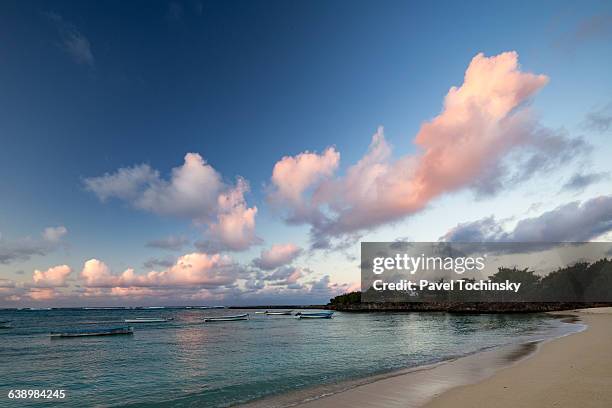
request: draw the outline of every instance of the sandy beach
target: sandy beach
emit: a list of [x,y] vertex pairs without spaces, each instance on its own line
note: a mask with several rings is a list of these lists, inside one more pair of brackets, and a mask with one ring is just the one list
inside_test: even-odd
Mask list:
[[404,373],[352,388],[346,391],[298,405],[302,408],[343,407],[403,407],[454,408],[494,406],[498,408],[511,407],[612,407],[612,308],[588,309],[562,313],[577,316],[587,327],[583,331],[539,344],[525,345],[520,348],[504,348],[480,353],[421,370]]

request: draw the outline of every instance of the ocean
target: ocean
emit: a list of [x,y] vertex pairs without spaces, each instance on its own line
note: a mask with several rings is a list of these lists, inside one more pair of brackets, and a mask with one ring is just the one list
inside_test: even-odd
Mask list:
[[[228,407],[283,393],[289,393],[389,372],[438,362],[498,346],[523,343],[560,336],[577,330],[576,326],[543,314],[460,315],[443,313],[335,313],[334,319],[298,320],[290,316],[255,315],[253,310],[215,310],[167,308],[159,309],[92,310],[74,309],[40,310],[0,310],[0,320],[13,320],[13,328],[0,330],[0,407],[31,407],[56,405],[64,407],[104,406],[181,407]],[[175,319],[167,323],[133,324],[135,335],[79,338],[51,339],[48,332],[66,329],[121,325],[122,320],[137,317],[166,317]],[[9,390],[65,390],[66,397],[62,400],[8,399]],[[218,323],[202,323],[203,316],[250,313],[250,320]]]

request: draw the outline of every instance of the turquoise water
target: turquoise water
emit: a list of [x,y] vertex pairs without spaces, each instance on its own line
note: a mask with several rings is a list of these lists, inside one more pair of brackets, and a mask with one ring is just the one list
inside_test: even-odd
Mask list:
[[[0,311],[0,320],[14,320],[14,329],[0,329],[0,406],[12,407],[57,405],[69,407],[99,406],[226,407],[283,392],[288,392],[434,362],[471,353],[489,347],[558,336],[575,329],[570,325],[544,315],[454,315],[442,313],[362,314],[336,313],[332,320],[297,320],[288,316],[273,317],[251,314],[251,320],[208,324],[201,324],[202,316],[242,313],[238,310],[166,309],[160,310],[82,310]],[[63,339],[49,339],[48,332],[64,329],[97,327],[90,322],[115,322],[134,317],[174,317],[171,323],[134,325],[135,335]],[[65,389],[66,397],[63,401],[8,400],[7,395],[10,389]]]

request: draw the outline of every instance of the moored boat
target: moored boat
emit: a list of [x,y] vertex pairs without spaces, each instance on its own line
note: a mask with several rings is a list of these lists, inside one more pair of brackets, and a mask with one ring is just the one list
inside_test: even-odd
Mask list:
[[84,337],[93,336],[118,335],[129,335],[133,334],[133,327],[122,327],[103,328],[89,329],[80,329],[68,330],[61,332],[51,332],[50,335],[51,338]]
[[333,312],[329,311],[324,311],[320,312],[298,312],[295,316],[296,318],[301,319],[328,319],[332,318],[333,314]]
[[0,328],[10,328],[12,327],[11,324],[12,321],[10,320],[2,320],[4,321],[0,321]]
[[135,318],[131,319],[125,319],[124,322],[127,323],[158,323],[167,322],[173,320],[173,318]]
[[225,316],[213,317],[208,317],[204,318],[204,322],[216,322],[233,321],[244,320],[248,320],[249,314],[242,314],[240,315]]
[[269,311],[263,312],[267,315],[291,315],[292,313],[292,311],[290,310],[288,311]]

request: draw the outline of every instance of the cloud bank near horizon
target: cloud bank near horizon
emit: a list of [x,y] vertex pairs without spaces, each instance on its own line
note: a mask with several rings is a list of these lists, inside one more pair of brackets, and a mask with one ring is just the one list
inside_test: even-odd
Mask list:
[[227,255],[196,252],[180,255],[175,261],[159,270],[154,269],[138,274],[133,267],[116,274],[104,261],[94,258],[85,261],[81,270],[74,278],[74,288],[69,288],[69,279],[73,270],[67,265],[57,265],[44,271],[34,270],[31,283],[19,283],[6,279],[0,279],[0,297],[9,302],[29,301],[42,302],[80,300],[100,302],[110,299],[137,300],[152,300],[173,299],[185,303],[227,299],[244,300],[261,296],[267,297],[278,296],[287,298],[292,295],[303,296],[311,294],[321,297],[334,295],[347,286],[330,282],[329,276],[318,277],[314,271],[289,265],[301,252],[301,248],[289,243],[273,245],[270,249],[262,251],[260,261],[246,266],[235,261]]

